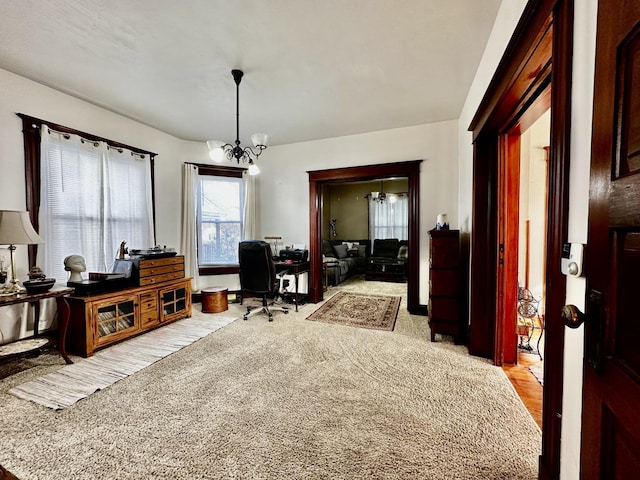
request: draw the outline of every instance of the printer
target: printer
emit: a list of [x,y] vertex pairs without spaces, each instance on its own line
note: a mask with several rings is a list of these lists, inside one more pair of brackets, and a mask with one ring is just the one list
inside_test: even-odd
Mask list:
[[279,251],[279,261],[285,261],[289,260],[295,262],[303,262],[308,260],[308,249],[284,249]]

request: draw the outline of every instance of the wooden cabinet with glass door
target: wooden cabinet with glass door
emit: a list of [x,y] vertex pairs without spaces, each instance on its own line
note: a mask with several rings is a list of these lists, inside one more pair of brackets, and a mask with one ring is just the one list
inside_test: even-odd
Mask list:
[[168,286],[159,290],[160,312],[160,323],[168,322],[179,318],[183,318],[186,311],[191,311],[191,295],[189,282],[183,282],[179,285]]
[[109,344],[129,336],[138,329],[138,324],[137,319],[138,313],[137,309],[138,301],[138,295],[125,295],[93,303],[91,307],[93,321],[92,330],[94,341],[93,340],[94,347],[98,347]]
[[67,340],[70,351],[86,357],[92,355],[98,349],[172,321],[191,316],[191,290],[189,277],[141,287],[135,287],[113,292],[82,296],[73,295],[67,298],[70,308],[70,322]]

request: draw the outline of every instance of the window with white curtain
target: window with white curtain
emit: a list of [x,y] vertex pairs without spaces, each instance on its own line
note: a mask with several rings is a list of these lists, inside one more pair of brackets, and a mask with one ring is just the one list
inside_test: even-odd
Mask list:
[[376,201],[370,195],[369,200],[369,229],[371,241],[378,239],[396,238],[400,240],[408,240],[408,196],[405,194],[387,194],[384,202]]
[[85,257],[88,272],[107,272],[111,270],[121,242],[125,240],[130,248],[147,248],[154,245],[153,204],[150,156],[125,149],[109,146],[104,142],[87,140],[77,135],[57,132],[43,124],[41,128],[41,193],[39,215],[39,233],[46,242],[38,248],[38,263],[49,276],[64,282],[67,277],[63,261],[68,255],[77,254]]
[[198,266],[229,265],[238,263],[238,245],[243,237],[245,187],[241,171],[233,176],[221,175],[203,173],[199,174],[196,208],[197,208],[198,244]]

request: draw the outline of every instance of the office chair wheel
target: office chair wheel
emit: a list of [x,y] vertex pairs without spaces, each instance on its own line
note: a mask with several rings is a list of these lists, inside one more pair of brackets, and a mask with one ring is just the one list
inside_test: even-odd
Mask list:
[[283,309],[284,314],[288,314],[289,312],[289,310],[287,309]]
[[273,322],[273,315],[271,314],[269,314],[268,320],[269,322]]
[[246,321],[248,320],[248,315],[246,314],[244,315],[243,316],[243,320]]
[[246,314],[250,313],[251,309],[251,307],[247,306],[247,309]]

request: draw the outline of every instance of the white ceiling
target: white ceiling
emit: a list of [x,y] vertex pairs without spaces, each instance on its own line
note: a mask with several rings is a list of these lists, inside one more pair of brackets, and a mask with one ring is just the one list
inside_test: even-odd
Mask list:
[[253,131],[269,132],[272,144],[283,144],[416,125],[458,118],[502,0],[84,0],[0,0],[0,67],[184,139],[202,141],[215,138],[228,141],[235,139],[235,86],[230,72],[233,67],[246,71],[240,87],[240,134],[245,145]]

